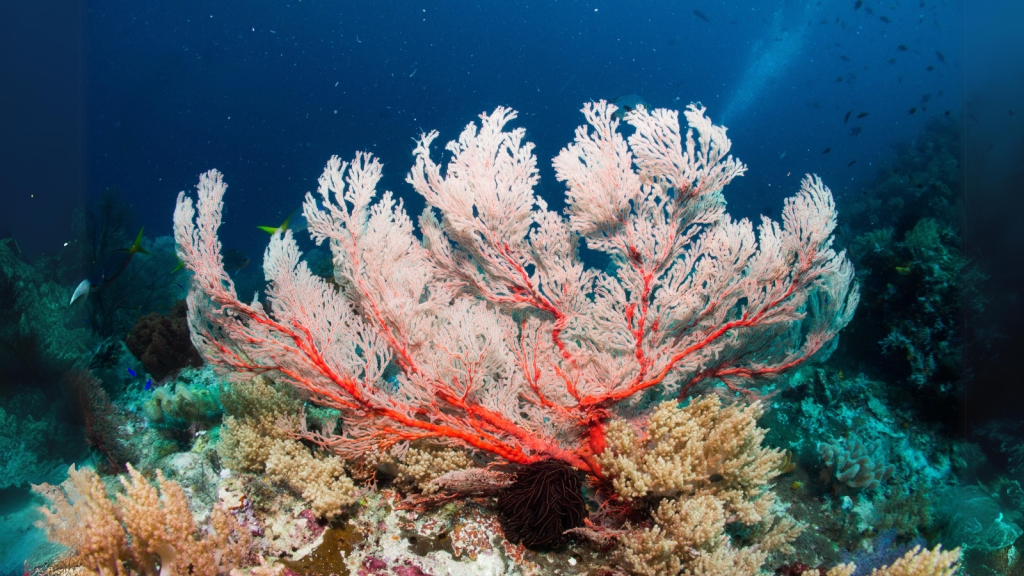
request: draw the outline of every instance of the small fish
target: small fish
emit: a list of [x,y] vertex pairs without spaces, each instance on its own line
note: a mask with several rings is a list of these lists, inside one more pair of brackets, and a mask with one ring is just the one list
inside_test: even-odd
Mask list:
[[880,16],[880,20],[884,22],[885,23],[889,23],[891,22],[889,18],[888,17],[883,15],[884,16]]
[[261,230],[270,234],[274,234],[275,232],[279,231],[283,232],[289,229],[289,224],[291,220],[295,213],[294,210],[284,221],[281,225],[277,227],[261,226],[256,227]]
[[858,126],[851,129],[851,134],[852,136],[856,136],[860,134],[862,130],[862,127]]
[[894,56],[893,58],[890,59],[889,63],[891,64],[895,64],[897,60]]
[[844,118],[844,125],[847,124],[849,119],[851,115],[853,110],[851,108],[851,110],[847,112]]
[[854,9],[855,11],[862,7],[863,3],[863,1],[861,0],[857,0],[854,5]]
[[182,284],[175,282],[174,284],[180,288],[185,292],[187,293],[188,292],[187,288],[182,285]]
[[841,55],[840,59],[847,62],[851,61],[849,57],[845,55]]
[[867,112],[863,112],[859,114],[858,113],[857,119],[860,119],[868,116],[870,114]]
[[87,279],[85,279],[77,286],[69,302],[69,306],[73,304],[77,300],[82,297],[88,295],[91,285],[90,281]]
[[839,76],[838,78],[837,76],[836,82],[843,82],[844,78],[843,76]]
[[780,156],[779,158],[781,159],[785,158],[787,151],[783,151]]
[[909,111],[910,114],[912,114],[916,113],[917,109],[916,107],[912,107]]
[[951,115],[951,111],[950,110],[946,110],[944,114],[945,116],[949,116]]
[[825,154],[829,153],[831,150],[831,148],[829,147],[827,148],[825,148],[822,153]]
[[922,97],[922,103],[928,103],[929,100],[931,96],[930,92],[929,94],[924,94]]
[[145,385],[145,389],[148,390],[150,389],[152,384],[152,380],[151,379],[147,379],[147,381]]
[[710,23],[710,20],[707,15],[700,10],[699,9],[695,9],[694,8],[693,13],[696,17],[705,21],[706,22]]
[[126,368],[126,371],[133,377],[137,377],[137,376],[136,372],[129,368]]
[[852,167],[857,161],[858,160],[852,160],[852,161],[848,163],[848,167]]
[[896,266],[895,269],[900,275],[906,275],[910,273],[912,269],[908,266],[909,267],[902,267]]
[[236,273],[249,265],[250,260],[246,254],[239,250],[226,250],[222,257],[222,262],[224,270],[230,273]]
[[936,50],[936,55],[940,62],[945,62],[945,55],[940,51]]
[[926,67],[927,71],[934,71],[935,67],[932,65],[930,65]]
[[902,44],[901,44],[896,48],[900,51],[907,51],[908,49],[906,45]]

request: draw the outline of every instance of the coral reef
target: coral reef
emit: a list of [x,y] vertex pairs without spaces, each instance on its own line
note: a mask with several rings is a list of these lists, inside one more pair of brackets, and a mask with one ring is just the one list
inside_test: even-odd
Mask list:
[[[676,111],[638,111],[625,117],[636,130],[627,140],[618,133],[614,107],[599,101],[582,109],[594,132],[581,127],[574,142],[555,159],[556,173],[569,185],[567,220],[553,213],[534,194],[536,162],[522,129],[504,130],[515,114],[501,107],[470,126],[448,148],[454,153],[444,177],[429,155],[436,132],[423,137],[415,150],[416,162],[408,180],[431,207],[420,220],[423,243],[414,235],[411,221],[389,192],[371,205],[382,164],[363,153],[350,165],[332,157],[320,180],[319,197],[307,195],[304,212],[313,239],[331,242],[339,291],[310,273],[289,230],[272,236],[263,267],[270,283],[267,303],[240,301],[222,264],[217,234],[226,185],[217,171],[201,176],[197,204],[182,192],[174,215],[179,257],[191,271],[188,324],[200,353],[233,381],[265,373],[294,387],[313,403],[339,410],[344,434],[299,429],[302,437],[354,462],[422,437],[454,447],[478,450],[519,466],[555,459],[600,480],[607,421],[615,416],[639,421],[654,399],[689,396],[718,385],[756,397],[758,387],[814,358],[826,357],[857,306],[858,294],[848,260],[831,248],[835,217],[832,195],[818,178],[806,177],[798,194],[786,202],[781,224],[765,220],[759,228],[727,218],[721,189],[746,168],[729,155],[730,142],[696,104],[684,112],[690,127],[683,140]],[[615,278],[584,267],[575,251],[580,238],[619,263]],[[389,363],[399,370],[394,387],[384,376]]]

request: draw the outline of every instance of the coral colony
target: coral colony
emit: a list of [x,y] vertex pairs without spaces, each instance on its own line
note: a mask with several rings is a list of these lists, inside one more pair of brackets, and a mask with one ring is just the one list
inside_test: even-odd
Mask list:
[[[223,405],[211,515],[197,526],[180,485],[158,474],[159,493],[129,463],[126,493],[110,501],[96,473],[72,468],[69,488],[36,487],[52,503],[43,524],[51,538],[73,548],[77,564],[96,574],[411,574],[585,573],[707,576],[761,574],[772,554],[789,554],[805,526],[793,517],[768,483],[795,467],[788,452],[763,446],[766,430],[758,426],[775,380],[831,353],[860,299],[852,263],[832,246],[837,213],[831,192],[817,177],[807,175],[776,221],[733,221],[726,212],[722,189],[747,168],[729,154],[730,141],[696,104],[685,109],[685,133],[675,111],[638,106],[623,117],[636,130],[623,138],[616,106],[602,101],[583,107],[587,123],[553,161],[557,178],[568,186],[565,215],[553,213],[534,191],[539,171],[524,129],[506,129],[516,112],[498,107],[449,143],[446,168],[430,157],[436,131],[420,137],[407,181],[427,202],[416,227],[392,192],[377,193],[382,163],[364,152],[348,162],[330,158],[315,194],[306,194],[303,212],[312,238],[331,247],[334,277],[314,275],[287,226],[274,230],[264,258],[265,298],[239,300],[217,236],[227,184],[216,169],[201,175],[196,198],[180,193],[173,219],[178,258],[190,272],[187,325],[198,354],[229,384],[211,396],[199,381],[151,396],[144,413],[159,426],[198,431]],[[848,439],[821,447],[834,490],[876,490],[894,471],[878,443]],[[952,575],[960,552],[906,546],[877,575]],[[779,573],[853,575],[854,562],[813,569],[796,561]],[[587,267],[579,256],[579,240],[611,261],[604,271]],[[297,509],[281,505],[268,481],[302,495]],[[314,547],[317,567],[285,559]],[[804,411],[825,410],[808,398]]]

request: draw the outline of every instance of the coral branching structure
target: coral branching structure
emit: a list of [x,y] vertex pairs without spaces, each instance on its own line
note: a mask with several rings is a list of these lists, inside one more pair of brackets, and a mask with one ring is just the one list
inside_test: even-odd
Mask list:
[[[205,360],[238,382],[261,373],[297,388],[311,402],[341,411],[342,433],[298,432],[345,458],[363,458],[417,440],[490,454],[500,461],[526,466],[553,459],[600,481],[606,479],[600,460],[610,419],[628,420],[641,429],[656,400],[684,399],[717,385],[756,399],[760,386],[806,361],[827,355],[857,306],[858,293],[849,259],[831,248],[836,215],[832,194],[817,177],[806,176],[796,196],[786,200],[780,222],[733,221],[726,213],[722,189],[746,167],[731,156],[725,129],[712,123],[701,106],[691,105],[684,113],[690,129],[681,130],[677,111],[637,110],[625,116],[636,131],[626,139],[619,132],[614,106],[601,101],[582,108],[587,122],[554,160],[557,177],[568,185],[566,216],[554,213],[533,191],[539,171],[524,129],[504,129],[516,113],[502,107],[472,123],[446,148],[452,155],[445,171],[429,155],[436,131],[420,137],[408,182],[428,203],[419,220],[422,242],[401,203],[388,191],[373,203],[383,165],[366,153],[348,163],[333,156],[320,179],[318,193],[305,196],[304,212],[313,240],[330,243],[336,285],[311,274],[290,231],[275,232],[265,253],[266,301],[242,302],[223,267],[218,234],[226,185],[215,169],[200,176],[197,202],[181,192],[174,217],[178,255],[192,273],[188,301],[191,338]],[[579,238],[614,261],[615,275],[586,268],[578,257]]]

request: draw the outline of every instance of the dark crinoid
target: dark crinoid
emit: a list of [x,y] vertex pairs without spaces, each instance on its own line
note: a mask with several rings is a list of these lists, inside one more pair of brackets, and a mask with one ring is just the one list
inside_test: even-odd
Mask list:
[[582,484],[577,472],[566,464],[553,460],[546,460],[517,469],[515,482],[499,494],[499,518],[506,537],[511,542],[520,543],[533,550],[548,550],[560,547],[567,539],[563,532],[574,527],[582,526],[588,513],[582,494]]

